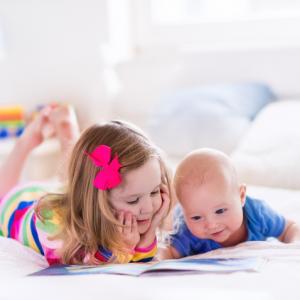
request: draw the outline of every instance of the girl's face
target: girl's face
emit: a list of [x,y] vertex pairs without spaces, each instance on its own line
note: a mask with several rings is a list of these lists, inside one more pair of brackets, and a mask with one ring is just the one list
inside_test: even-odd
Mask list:
[[117,187],[111,190],[109,200],[113,208],[118,212],[128,212],[135,216],[137,220],[139,234],[142,234],[146,232],[150,226],[153,215],[158,211],[162,203],[160,191],[161,179],[161,171],[159,161],[155,158],[151,158],[142,166],[129,172],[122,176],[122,183]]

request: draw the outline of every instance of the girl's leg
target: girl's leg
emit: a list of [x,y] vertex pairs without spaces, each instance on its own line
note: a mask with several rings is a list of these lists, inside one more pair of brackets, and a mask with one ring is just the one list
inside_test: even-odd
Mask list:
[[2,197],[15,186],[18,184],[25,162],[32,150],[42,143],[44,138],[43,129],[45,125],[49,123],[49,114],[51,110],[51,107],[45,107],[38,115],[25,129],[24,133],[17,140],[15,145],[13,149],[6,159],[2,165],[0,169],[0,198]]

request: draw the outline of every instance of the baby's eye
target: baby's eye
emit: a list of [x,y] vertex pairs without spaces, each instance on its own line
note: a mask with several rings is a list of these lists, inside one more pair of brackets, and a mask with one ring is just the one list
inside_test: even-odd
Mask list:
[[201,216],[194,216],[190,218],[194,221],[197,221],[201,219]]
[[150,196],[154,196],[158,194],[159,194],[160,190],[158,190],[160,189],[156,190],[150,193]]
[[139,197],[137,198],[136,199],[132,201],[128,201],[127,204],[132,205],[137,204],[139,202],[140,198]]
[[222,214],[228,210],[226,208],[222,208],[217,210],[214,212],[217,214]]

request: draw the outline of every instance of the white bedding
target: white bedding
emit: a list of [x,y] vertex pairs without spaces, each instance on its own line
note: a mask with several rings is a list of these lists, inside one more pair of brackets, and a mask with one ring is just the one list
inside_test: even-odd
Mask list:
[[250,128],[241,140],[239,145],[232,154],[233,160],[238,172],[240,180],[249,184],[292,189],[300,189],[300,129],[300,100],[281,100],[268,105],[263,108],[255,119]]
[[[232,248],[220,249],[200,256],[205,257],[236,257],[251,256],[266,257],[268,261],[259,272],[239,272],[228,274],[210,274],[178,275],[154,277],[137,277],[109,275],[99,275],[44,277],[31,277],[25,276],[48,265],[41,256],[12,240],[0,238],[0,299],[74,299],[131,299],[158,299],[172,300],[183,299],[265,299],[300,299],[299,285],[300,281],[300,244],[283,244],[276,241],[260,242],[248,242]],[[296,191],[251,187],[248,194],[266,199],[274,208],[279,209],[286,215],[295,219],[300,223],[300,191]]]

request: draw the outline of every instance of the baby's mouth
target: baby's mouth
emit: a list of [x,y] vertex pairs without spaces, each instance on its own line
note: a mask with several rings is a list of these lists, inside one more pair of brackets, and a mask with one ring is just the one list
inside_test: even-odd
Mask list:
[[219,230],[214,232],[210,234],[212,237],[216,237],[221,234],[223,234],[221,233],[225,230],[223,229],[221,230]]

